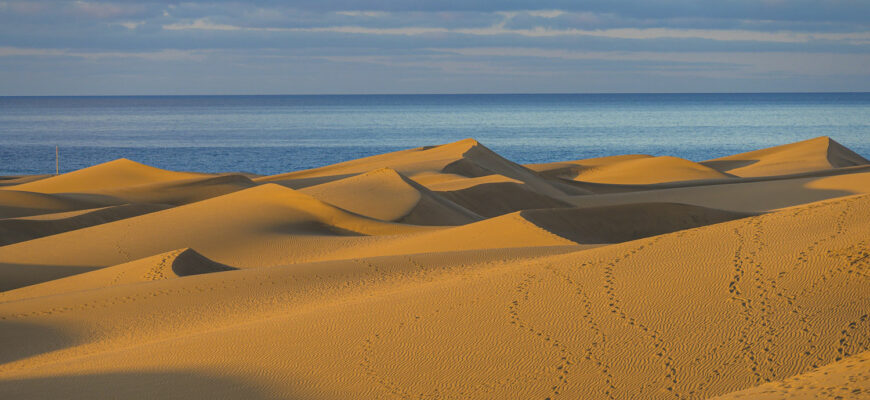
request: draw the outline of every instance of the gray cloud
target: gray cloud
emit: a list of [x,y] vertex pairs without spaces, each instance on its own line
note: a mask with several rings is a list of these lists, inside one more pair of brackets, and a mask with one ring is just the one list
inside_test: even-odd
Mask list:
[[870,2],[789,0],[690,1],[686,0],[640,1],[444,1],[251,1],[0,1],[0,94],[184,92],[190,93],[413,92],[474,91],[648,91],[660,86],[646,80],[674,83],[670,91],[783,90],[870,90],[870,72],[865,71],[870,51]]

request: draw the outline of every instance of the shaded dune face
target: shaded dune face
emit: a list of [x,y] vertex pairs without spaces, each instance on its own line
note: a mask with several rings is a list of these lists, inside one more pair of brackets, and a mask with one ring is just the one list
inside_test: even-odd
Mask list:
[[674,203],[643,203],[637,204],[584,208],[570,208],[521,211],[520,215],[527,220],[548,231],[578,243],[617,243],[652,236],[749,217],[754,214],[727,211]]
[[12,177],[0,185],[0,398],[174,398],[486,398],[691,399],[724,398],[860,398],[870,392],[870,278],[870,162],[831,139],[823,137],[698,163],[670,156],[625,155],[530,165],[509,161],[473,139],[394,152],[313,169],[263,177],[167,171],[123,159],[56,176]]

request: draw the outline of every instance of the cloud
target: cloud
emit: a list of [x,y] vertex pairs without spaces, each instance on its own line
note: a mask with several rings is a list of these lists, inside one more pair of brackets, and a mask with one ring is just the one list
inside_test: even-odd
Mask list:
[[357,17],[369,17],[374,18],[388,16],[389,14],[388,12],[380,11],[339,11],[335,13],[337,14],[346,16]]
[[[257,77],[270,76],[274,82],[291,71],[308,74],[310,81],[293,81],[284,90],[303,87],[341,93],[345,87],[373,91],[371,82],[414,82],[412,87],[389,86],[390,91],[441,91],[447,86],[469,91],[497,91],[499,83],[517,90],[563,90],[556,78],[571,81],[573,76],[596,76],[597,80],[574,81],[576,90],[618,88],[646,82],[652,74],[671,74],[681,89],[731,87],[723,82],[755,90],[782,88],[788,82],[803,88],[869,88],[870,74],[870,1],[788,0],[659,0],[537,0],[473,0],[434,2],[395,0],[296,0],[292,2],[216,0],[58,0],[0,1],[0,44],[0,67],[4,78],[0,88],[13,81],[18,88],[36,87],[38,79],[51,77],[52,82],[76,81],[67,67],[78,64],[83,75],[95,76],[98,72],[140,82],[138,87],[152,89],[148,82],[177,82],[179,87],[192,88],[173,76],[188,70],[187,79],[203,85],[232,81],[250,83],[251,90],[280,90]],[[781,86],[765,86],[773,76]],[[219,72],[224,79],[205,79]],[[506,77],[502,80],[487,80],[489,76]],[[709,79],[712,83],[688,78]]]
[[[510,35],[538,38],[572,36],[584,36],[636,40],[673,39],[700,39],[718,41],[749,41],[783,43],[805,43],[818,40],[845,41],[855,44],[870,44],[870,31],[835,33],[830,32],[758,31],[739,29],[697,29],[649,28],[579,29],[580,28],[557,29],[542,26],[536,26],[529,28],[511,28],[506,25],[520,13],[513,12],[502,12],[503,19],[493,25],[482,27],[457,28],[429,26],[375,27],[348,25],[298,28],[274,27],[248,27],[214,23],[206,18],[197,19],[191,22],[162,25],[165,30],[196,30],[290,32],[325,32],[367,35],[391,35],[410,36],[455,33],[453,34],[483,36]],[[554,18],[563,14],[560,12],[544,12],[545,18]],[[530,15],[541,15],[542,12],[526,12]]]
[[144,25],[146,21],[126,21],[128,22],[123,22],[115,23],[118,25],[126,28],[129,30],[134,30],[140,26]]
[[212,51],[206,50],[187,51],[167,49],[158,51],[136,52],[98,51],[77,51],[66,49],[44,49],[32,48],[0,47],[0,57],[69,57],[87,59],[102,59],[131,58],[158,61],[181,60],[202,60],[207,53]]
[[175,31],[182,30],[204,30],[227,31],[250,30],[259,30],[255,28],[246,28],[225,24],[219,24],[211,22],[208,18],[199,18],[190,22],[166,24],[161,27],[165,30]]
[[555,18],[565,14],[564,11],[558,10],[538,10],[536,11],[527,11],[526,13],[531,16],[545,18]]

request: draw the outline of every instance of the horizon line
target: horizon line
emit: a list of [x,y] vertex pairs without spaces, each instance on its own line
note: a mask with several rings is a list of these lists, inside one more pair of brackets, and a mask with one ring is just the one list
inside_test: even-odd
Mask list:
[[777,91],[743,92],[736,91],[734,92],[466,92],[444,93],[431,92],[417,93],[310,93],[258,94],[71,94],[49,95],[0,95],[0,98],[75,97],[229,97],[233,96],[244,97],[262,96],[267,97],[296,96],[382,96],[469,96],[492,95],[683,95],[720,94],[724,95],[753,94],[870,94],[870,91]]

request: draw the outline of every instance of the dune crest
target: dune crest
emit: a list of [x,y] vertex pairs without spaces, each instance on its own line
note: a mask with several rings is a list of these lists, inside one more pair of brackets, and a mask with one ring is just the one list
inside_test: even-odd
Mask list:
[[[547,195],[562,195],[564,189],[534,172],[502,157],[473,139],[466,139],[456,142],[435,146],[430,146],[373,156],[308,170],[257,178],[257,182],[277,182],[295,188],[301,188],[351,176],[386,167],[412,179],[418,174],[447,174],[455,177],[472,178],[495,175],[501,175],[507,178],[519,180],[535,190]],[[575,193],[583,192],[582,190],[565,187]]]
[[804,141],[747,152],[705,161],[701,163],[711,168],[734,175],[744,177],[750,177],[793,174],[805,172],[870,164],[868,160],[843,146],[829,137],[823,136]]
[[599,167],[593,167],[580,171],[571,179],[579,181],[598,183],[638,185],[697,180],[726,179],[730,176],[698,163],[675,157],[661,156],[659,157],[648,157],[626,160]]
[[116,160],[32,182],[6,187],[9,189],[45,193],[67,193],[98,192],[105,189],[116,189],[122,187],[201,177],[207,174],[178,172],[165,170],[153,167],[123,158]]

